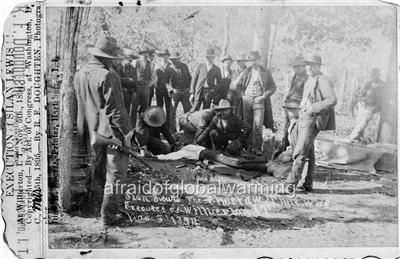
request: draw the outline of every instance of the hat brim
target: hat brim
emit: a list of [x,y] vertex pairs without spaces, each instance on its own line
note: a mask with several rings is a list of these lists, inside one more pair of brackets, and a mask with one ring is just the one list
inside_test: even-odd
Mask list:
[[233,63],[233,59],[231,58],[225,58],[224,60],[223,58],[221,62],[225,62],[227,60],[231,60]]
[[161,115],[157,122],[151,121],[149,118],[149,112],[151,107],[149,107],[148,110],[145,111],[143,115],[143,118],[146,124],[152,127],[161,127],[166,121],[166,115],[161,113],[160,115]]
[[211,109],[216,110],[223,110],[232,109],[232,110],[236,107],[234,106],[230,106],[228,107],[214,107]]
[[246,59],[236,59],[233,61],[240,62],[238,61],[243,61],[246,62],[250,60]]
[[149,50],[145,50],[143,51],[139,51],[138,53],[139,55],[147,53],[151,54],[153,52]]
[[88,48],[88,52],[91,54],[95,56],[97,56],[113,59],[119,59],[122,57],[115,55],[110,55],[104,52],[97,48],[93,47],[94,48]]
[[284,105],[281,107],[288,109],[296,109],[300,110],[300,106],[294,106],[288,105]]
[[170,56],[170,53],[158,53],[155,55],[160,56]]
[[313,60],[304,60],[305,65],[306,63],[310,63],[322,65],[324,64],[321,62],[317,62]]

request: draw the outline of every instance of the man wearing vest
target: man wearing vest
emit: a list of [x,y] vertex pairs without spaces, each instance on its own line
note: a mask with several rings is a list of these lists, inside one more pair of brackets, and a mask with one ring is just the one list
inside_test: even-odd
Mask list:
[[[152,63],[149,58],[149,57],[152,52],[152,50],[146,48],[139,51],[139,59],[133,64],[136,70],[137,74],[136,97],[137,102],[134,103],[133,108],[133,112],[137,111],[141,114],[149,107],[150,100],[151,96],[150,97],[151,88],[155,85],[156,81],[155,82],[155,77],[152,72]],[[136,125],[136,115],[135,119],[132,123],[132,125]],[[138,111],[138,109],[139,105],[140,107]]]
[[191,81],[190,92],[190,100],[193,105],[191,111],[198,111],[203,103],[203,109],[207,109],[210,108],[212,101],[215,97],[221,84],[221,72],[219,67],[214,64],[215,57],[216,55],[214,49],[206,49],[205,57],[207,62],[199,64],[195,71]]
[[263,140],[262,136],[265,112],[266,107],[265,106],[268,102],[268,113],[271,113],[271,116],[267,116],[272,118],[272,111],[270,97],[276,90],[276,86],[271,74],[270,71],[264,68],[260,64],[260,55],[258,51],[251,51],[249,57],[251,63],[250,67],[246,69],[237,86],[239,90],[243,94],[242,98],[243,102],[243,115],[244,121],[252,127],[252,133],[251,146],[255,154],[262,155],[261,148]]
[[304,165],[308,161],[309,165],[303,186],[299,186],[299,188],[309,192],[313,187],[313,173],[315,165],[314,141],[319,132],[325,130],[335,130],[335,116],[334,107],[337,101],[332,84],[326,76],[321,73],[320,69],[323,61],[319,55],[314,55],[305,59],[308,78],[304,86],[304,90],[300,105],[299,119],[295,123],[291,132],[291,142],[294,147],[293,154],[293,163],[291,171],[286,181],[292,187],[296,187],[302,176]]
[[125,182],[129,159],[128,155],[122,152],[114,145],[106,145],[94,142],[94,135],[98,134],[106,138],[113,139],[124,147],[130,147],[133,132],[129,125],[129,119],[124,104],[120,78],[116,72],[111,69],[112,61],[119,58],[117,54],[118,47],[114,38],[105,36],[98,39],[95,46],[87,50],[93,55],[87,65],[76,73],[74,84],[76,92],[77,102],[77,135],[82,145],[90,145],[94,150],[95,155],[93,163],[94,167],[92,190],[95,198],[101,199],[100,194],[103,198],[101,209],[101,215],[104,226],[114,225],[119,223],[123,217],[119,212],[119,204],[123,195],[117,187],[119,183],[123,184]]

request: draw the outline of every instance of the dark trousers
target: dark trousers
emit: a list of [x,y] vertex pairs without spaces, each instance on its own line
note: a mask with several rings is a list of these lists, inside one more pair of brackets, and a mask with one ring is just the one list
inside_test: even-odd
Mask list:
[[211,89],[207,88],[203,88],[201,91],[200,95],[197,100],[196,98],[193,105],[191,111],[199,111],[202,104],[203,104],[203,108],[201,109],[209,109],[211,105],[212,101],[215,97],[215,91]]
[[[244,145],[242,144],[246,142],[246,137],[239,136],[236,138],[229,137],[226,133],[223,132],[219,129],[214,129],[210,131],[210,138],[211,144],[213,149],[218,150],[225,151],[225,149],[229,153],[233,155],[240,155],[240,152]],[[231,143],[229,143],[229,140],[231,140]]]
[[95,153],[94,170],[92,182],[93,200],[96,203],[102,200],[101,211],[101,217],[104,224],[107,224],[111,222],[119,212],[119,206],[122,201],[124,195],[119,187],[126,182],[126,174],[128,169],[129,157],[128,155],[117,150],[113,150],[109,149],[105,146],[95,147]]
[[291,132],[291,139],[293,147],[293,163],[291,171],[286,181],[287,183],[297,185],[301,179],[303,170],[307,160],[309,165],[303,186],[307,188],[312,188],[313,180],[313,173],[315,165],[314,143],[315,139],[319,132],[316,126],[316,117],[309,114],[301,114],[298,120],[294,126]]
[[156,88],[156,93],[155,91],[156,97],[157,106],[164,108],[164,104],[165,102],[166,121],[169,122],[170,122],[171,110],[171,97],[170,97],[166,88]]
[[132,115],[132,125],[136,127],[137,113],[141,114],[149,107],[150,89],[146,84],[142,82],[138,82],[137,86],[136,87],[136,94],[135,101],[133,102],[130,114]]
[[148,150],[152,152],[155,155],[164,154],[166,154],[170,153],[171,147],[170,149],[170,145],[167,144],[161,140],[161,139],[149,136],[148,142],[147,144]]
[[173,101],[173,105],[171,109],[170,122],[169,120],[170,126],[171,133],[172,132],[176,132],[176,111],[179,104],[181,102],[183,107],[184,113],[190,112],[191,106],[189,98],[190,95],[188,89],[175,89],[172,97]]

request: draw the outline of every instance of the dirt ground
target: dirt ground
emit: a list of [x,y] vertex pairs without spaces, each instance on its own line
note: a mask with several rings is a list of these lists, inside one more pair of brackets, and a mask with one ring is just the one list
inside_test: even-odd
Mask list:
[[[125,224],[105,230],[98,215],[88,214],[84,210],[75,212],[70,215],[66,214],[49,224],[49,244],[50,248],[178,248],[241,247],[293,247],[376,246],[398,246],[397,205],[397,175],[383,172],[372,174],[353,171],[342,171],[317,167],[314,179],[314,193],[297,193],[293,199],[285,195],[274,195],[272,199],[265,196],[257,197],[250,195],[234,195],[234,199],[243,201],[249,196],[252,202],[229,204],[234,208],[246,209],[253,212],[261,208],[269,208],[258,216],[196,216],[196,224],[172,224],[166,221],[162,224],[157,223],[149,212],[149,220],[140,223],[127,216]],[[193,164],[177,169],[175,163],[158,163],[157,175],[151,175],[138,167],[131,168],[128,180],[133,183],[139,179],[168,179],[172,181],[187,180],[194,180],[193,174],[200,168]],[[233,176],[214,174],[202,176],[201,182],[207,185],[217,182],[240,184],[244,182],[233,170]],[[263,175],[246,183],[280,183],[277,179],[270,176]],[[200,197],[204,206],[213,207],[223,207],[215,204],[207,203],[211,197]],[[182,204],[190,200],[189,195],[180,197]],[[219,198],[233,198],[229,196]]]

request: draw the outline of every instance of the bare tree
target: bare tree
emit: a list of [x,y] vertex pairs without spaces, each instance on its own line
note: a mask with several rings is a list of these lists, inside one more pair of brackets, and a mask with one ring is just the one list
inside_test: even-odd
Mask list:
[[59,146],[59,202],[62,210],[69,211],[71,208],[71,171],[72,149],[72,139],[75,120],[75,111],[76,101],[73,83],[77,65],[78,46],[80,30],[82,22],[88,16],[89,8],[87,7],[68,7],[65,12],[63,22],[63,31],[61,67],[61,71],[64,71],[63,79],[60,91],[60,117]]
[[256,14],[256,22],[253,39],[253,50],[259,51],[261,56],[261,63],[266,69],[268,66],[268,62],[270,42],[271,26],[271,8],[260,8]]
[[229,46],[230,42],[230,13],[231,13],[230,9],[226,9],[224,19],[224,40],[222,50],[222,56],[227,55],[228,53]]

